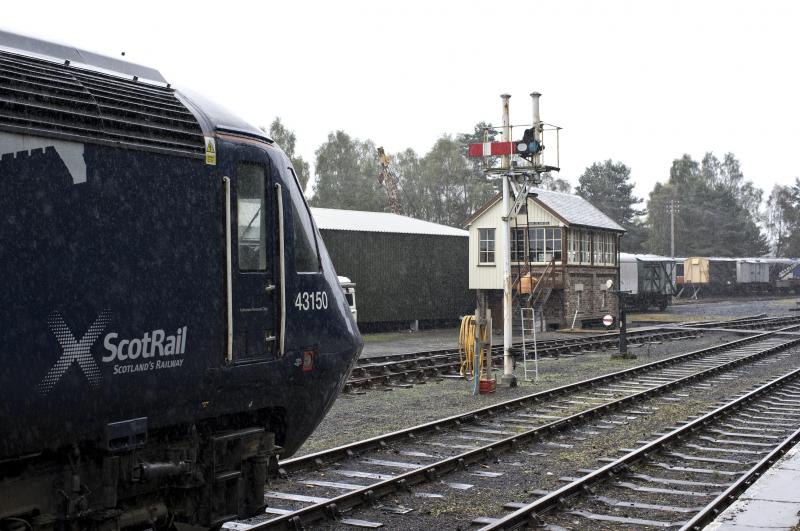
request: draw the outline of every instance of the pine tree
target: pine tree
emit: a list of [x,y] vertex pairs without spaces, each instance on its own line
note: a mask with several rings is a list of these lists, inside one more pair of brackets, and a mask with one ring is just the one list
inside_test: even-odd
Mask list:
[[669,253],[670,242],[670,217],[668,205],[673,202],[678,205],[675,217],[675,253],[679,256],[760,256],[768,252],[767,240],[758,227],[760,216],[757,206],[761,197],[761,191],[745,180],[739,169],[739,163],[732,154],[727,154],[722,162],[708,152],[700,165],[687,154],[673,162],[667,184],[657,183],[650,195],[648,206],[648,218],[649,234],[645,246],[652,252],[663,254]]
[[634,184],[631,180],[630,168],[620,162],[614,162],[610,159],[603,162],[595,163],[588,167],[580,177],[576,193],[588,201],[626,230],[626,234],[621,241],[621,250],[627,252],[641,252],[642,244],[646,237],[646,231],[642,221],[637,218],[646,212],[635,207],[641,200],[633,195]]

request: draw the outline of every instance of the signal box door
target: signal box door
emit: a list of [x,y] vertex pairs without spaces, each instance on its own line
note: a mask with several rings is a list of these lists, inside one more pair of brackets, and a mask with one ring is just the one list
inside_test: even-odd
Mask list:
[[268,167],[260,163],[239,162],[236,167],[234,200],[231,205],[232,233],[234,305],[234,363],[266,361],[273,359],[277,350],[276,301],[278,290],[275,280],[276,260],[276,219],[275,194],[270,183]]

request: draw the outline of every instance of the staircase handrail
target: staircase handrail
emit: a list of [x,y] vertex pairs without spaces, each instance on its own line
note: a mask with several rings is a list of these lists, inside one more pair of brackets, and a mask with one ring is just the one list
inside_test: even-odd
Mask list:
[[551,290],[555,285],[555,259],[553,258],[546,266],[539,280],[531,291],[529,299],[531,306],[535,305],[539,297],[545,291],[545,283],[548,279],[550,280],[549,287]]

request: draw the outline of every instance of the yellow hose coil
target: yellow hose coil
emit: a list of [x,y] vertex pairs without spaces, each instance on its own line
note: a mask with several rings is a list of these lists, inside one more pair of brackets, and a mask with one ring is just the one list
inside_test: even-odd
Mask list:
[[[475,319],[473,315],[469,315],[462,318],[459,336],[460,374],[468,380],[472,380],[474,373],[474,364],[476,344],[475,339]],[[481,368],[481,373],[487,373],[488,369],[485,365],[485,361],[491,360],[491,358],[486,359],[486,347],[481,347],[479,354],[478,366]],[[483,344],[488,343],[488,327],[483,327],[480,339]]]

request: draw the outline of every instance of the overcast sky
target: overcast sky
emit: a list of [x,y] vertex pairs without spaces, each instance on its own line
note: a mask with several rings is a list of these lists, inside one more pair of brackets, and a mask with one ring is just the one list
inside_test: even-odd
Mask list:
[[800,67],[800,2],[603,1],[471,2],[418,1],[220,2],[82,2],[4,2],[0,28],[54,40],[117,57],[124,50],[128,60],[156,67],[173,84],[190,87],[218,101],[255,125],[268,125],[276,115],[298,135],[298,152],[313,164],[315,149],[337,128],[361,139],[370,138],[393,153],[411,146],[422,156],[443,133],[467,132],[481,119],[500,124],[500,93],[510,93],[512,123],[531,122],[530,91],[540,91],[542,120],[562,126],[560,174],[574,185],[587,164],[611,158],[631,166],[638,196],[646,196],[656,181],[665,181],[672,160],[687,152],[699,161],[705,151],[736,154],[746,176],[768,192],[775,183],[787,184],[800,174],[796,154],[800,139]]

